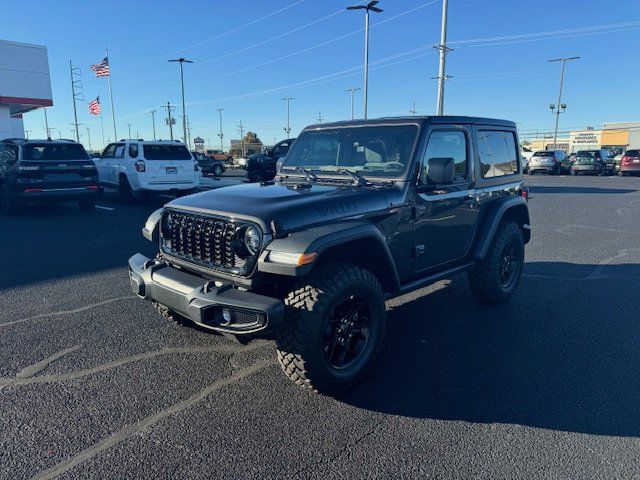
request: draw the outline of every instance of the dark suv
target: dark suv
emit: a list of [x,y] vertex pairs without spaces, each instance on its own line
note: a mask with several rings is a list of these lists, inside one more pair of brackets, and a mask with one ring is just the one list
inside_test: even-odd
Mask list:
[[600,175],[615,174],[615,161],[609,150],[605,149],[598,149],[596,150],[582,150],[577,152],[575,160],[571,166],[571,171],[573,175],[585,174],[586,173]]
[[176,199],[151,215],[142,231],[145,237],[158,243],[159,253],[153,260],[139,253],[129,259],[130,284],[137,295],[153,302],[165,317],[182,322],[191,321],[207,329],[246,338],[275,334],[279,361],[286,375],[298,385],[325,392],[336,392],[353,384],[365,373],[379,351],[385,331],[385,300],[466,271],[471,290],[482,302],[495,304],[507,301],[514,294],[523,269],[525,244],[530,240],[529,214],[519,155],[516,125],[510,121],[464,117],[439,116],[363,120],[311,126],[304,130],[287,155],[275,181],[237,185]]
[[68,140],[39,140],[7,139],[0,142],[0,209],[6,214],[16,214],[22,205],[29,203],[45,203],[67,201],[77,201],[82,209],[93,209],[99,193],[97,170],[94,163],[81,144]]
[[276,174],[278,161],[286,156],[295,139],[287,139],[275,144],[272,148],[267,148],[264,153],[257,153],[249,156],[246,163],[247,173],[247,178],[252,182],[268,181],[273,179]]

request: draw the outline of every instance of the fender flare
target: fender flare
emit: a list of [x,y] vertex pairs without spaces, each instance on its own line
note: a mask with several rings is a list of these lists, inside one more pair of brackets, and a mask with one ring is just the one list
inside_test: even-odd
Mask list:
[[270,262],[268,256],[271,251],[291,253],[306,253],[317,252],[319,260],[325,252],[333,247],[361,239],[367,239],[375,241],[377,245],[383,251],[385,256],[384,261],[389,265],[393,279],[393,283],[398,289],[400,284],[397,269],[386,240],[381,231],[374,225],[366,221],[355,220],[351,221],[338,221],[290,233],[287,237],[276,239],[269,243],[260,256],[258,263],[258,271],[268,273],[291,276],[302,276],[309,273],[318,260],[310,264],[299,266]]
[[[522,196],[508,198],[501,201],[491,210],[489,211],[484,219],[483,225],[480,230],[479,241],[476,246],[474,252],[474,260],[483,260],[487,254],[500,223],[506,214],[511,210],[517,208],[526,210],[526,216],[522,224],[523,228],[529,228],[529,216],[527,202]],[[528,243],[528,238],[525,238],[525,243]]]

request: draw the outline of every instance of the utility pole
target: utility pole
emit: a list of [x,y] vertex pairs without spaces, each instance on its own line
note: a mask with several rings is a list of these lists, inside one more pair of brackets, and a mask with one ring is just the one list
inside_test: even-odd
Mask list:
[[186,114],[185,109],[185,101],[184,86],[183,63],[193,63],[193,61],[181,57],[177,59],[169,60],[167,61],[172,62],[179,62],[180,66],[181,85],[182,99],[182,105],[183,127],[183,139],[185,143],[188,143],[187,138]]
[[155,114],[156,110],[151,110],[153,111],[150,111],[152,118],[153,137],[154,140],[156,140],[156,136],[155,121]]
[[417,112],[416,108],[415,101],[414,99],[412,106],[413,104],[412,109],[408,110],[410,111],[408,112],[414,116],[418,113]]
[[447,20],[448,0],[443,0],[441,28],[441,35],[440,44],[433,46],[439,53],[439,65],[438,82],[437,111],[437,115],[443,115],[444,105],[444,95],[445,81],[452,77],[446,75],[445,63],[446,65],[446,54],[453,50],[446,46],[447,32]]
[[246,157],[245,156],[245,152],[244,133],[244,127],[241,120],[238,126],[238,130],[240,134],[241,138],[241,148],[242,158]]
[[174,140],[173,133],[173,125],[175,124],[175,120],[172,116],[171,113],[172,109],[176,109],[169,103],[171,102],[166,102],[168,103],[161,108],[167,108],[167,114],[166,123],[169,127],[170,131],[170,138],[172,142]]
[[347,10],[365,10],[365,35],[364,58],[364,73],[363,96],[363,109],[364,119],[367,119],[368,89],[368,70],[369,48],[369,12],[372,11],[376,13],[381,13],[383,10],[375,6],[380,2],[377,0],[371,0],[368,4],[351,6],[347,7]]
[[59,135],[59,139],[62,139],[62,135],[60,130],[58,128],[57,131]]
[[576,60],[582,58],[579,56],[571,57],[552,59],[548,62],[557,62],[561,61],[562,63],[560,82],[559,92],[557,105],[550,104],[551,113],[554,113],[554,108],[557,107],[556,116],[553,146],[554,144],[554,150],[557,150],[557,135],[558,131],[559,121],[560,114],[564,112],[566,108],[566,104],[561,103],[563,87],[564,75],[566,62],[569,61]]
[[221,151],[224,150],[223,143],[223,138],[224,136],[223,131],[222,112],[226,109],[222,108],[217,108],[216,110],[219,114],[219,131],[218,136],[220,139],[220,147]]
[[51,136],[51,134],[48,122],[47,111],[46,107],[44,108],[43,108],[45,120],[46,137],[48,140]]
[[323,118],[321,114],[321,111],[319,111],[318,114],[318,116],[317,120],[320,125],[323,121]]
[[88,143],[89,149],[91,152],[92,148],[91,141],[90,128],[88,127],[86,127],[88,138]]
[[139,131],[137,129],[136,134],[136,139],[139,139],[140,137]]
[[73,106],[74,116],[74,123],[71,124],[74,125],[75,129],[76,142],[79,143],[80,142],[79,125],[77,115],[76,100],[84,100],[82,93],[76,94],[76,88],[82,89],[81,81],[74,78],[81,75],[81,69],[72,67],[72,62],[70,59],[69,63],[70,67],[70,73],[72,93]]
[[127,124],[128,128],[128,139],[132,139],[131,132],[131,126],[132,126],[131,124]]
[[295,99],[292,97],[286,97],[281,100],[286,101],[287,105],[287,123],[286,127],[283,128],[286,134],[286,138],[288,139],[290,135],[291,130],[290,123],[290,101]]
[[359,87],[356,88],[352,87],[348,88],[344,91],[350,92],[350,98],[351,104],[350,102],[351,110],[351,117],[352,121],[354,118],[354,95],[356,91],[363,90]]
[[187,141],[184,143],[187,143],[188,148],[190,149],[191,141],[191,127],[190,122],[188,116],[187,118]]

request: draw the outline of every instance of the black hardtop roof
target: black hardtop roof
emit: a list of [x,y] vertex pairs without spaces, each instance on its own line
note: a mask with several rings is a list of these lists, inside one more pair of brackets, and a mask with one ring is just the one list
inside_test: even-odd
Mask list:
[[1,142],[10,143],[18,145],[35,144],[47,143],[58,144],[63,143],[76,144],[75,140],[65,139],[35,139],[13,138],[8,138],[1,140]]
[[478,117],[462,116],[402,116],[400,117],[384,117],[373,119],[358,119],[310,125],[305,130],[321,129],[335,127],[356,126],[389,124],[405,124],[409,123],[422,125],[429,124],[463,124],[486,125],[496,126],[516,129],[515,122],[507,120]]

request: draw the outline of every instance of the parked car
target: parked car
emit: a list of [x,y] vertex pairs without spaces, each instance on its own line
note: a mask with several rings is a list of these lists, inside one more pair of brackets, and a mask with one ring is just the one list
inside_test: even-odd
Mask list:
[[198,163],[203,175],[211,174],[217,177],[221,176],[226,169],[225,164],[222,160],[218,160],[201,152],[192,151],[191,153]]
[[104,150],[100,159],[94,159],[98,171],[101,186],[117,189],[123,202],[127,203],[145,193],[183,193],[192,191],[199,186],[200,174],[198,165],[184,143],[173,141],[122,140],[109,144]]
[[253,182],[272,180],[275,176],[277,171],[277,161],[285,157],[295,139],[287,139],[276,144],[272,147],[266,149],[264,153],[260,153],[254,154],[248,157],[246,166],[247,170],[247,178]]
[[222,161],[223,162],[228,165],[231,165],[233,162],[233,156],[226,153],[222,150],[211,150],[209,149],[205,151],[206,155],[216,160]]
[[640,174],[640,149],[631,149],[626,151],[625,155],[621,158],[620,167],[620,174],[623,176]]
[[533,153],[528,166],[530,175],[532,175],[538,172],[557,175],[561,173],[566,169],[568,173],[568,169],[565,164],[562,163],[566,156],[564,152],[560,150],[540,150]]
[[609,151],[605,149],[595,149],[593,150],[581,150],[576,153],[576,159],[571,168],[572,175],[587,174],[604,175],[614,172],[614,163]]
[[150,215],[142,232],[160,248],[152,259],[138,253],[129,259],[130,286],[138,296],[153,302],[164,317],[237,337],[245,342],[254,337],[275,335],[278,360],[285,374],[296,384],[317,391],[335,393],[350,387],[368,370],[380,350],[386,322],[385,300],[407,293],[462,272],[467,272],[471,291],[484,303],[496,304],[508,301],[517,288],[524,264],[524,247],[530,238],[529,215],[521,168],[516,127],[512,121],[465,117],[434,116],[360,120],[322,124],[305,129],[286,155],[277,182],[246,183],[176,199]]
[[99,193],[98,176],[94,163],[82,145],[73,141],[55,140],[39,140],[7,139],[0,142],[0,211],[9,215],[18,213],[22,205],[33,203],[46,203],[72,201],[77,202],[82,209],[93,209]]

